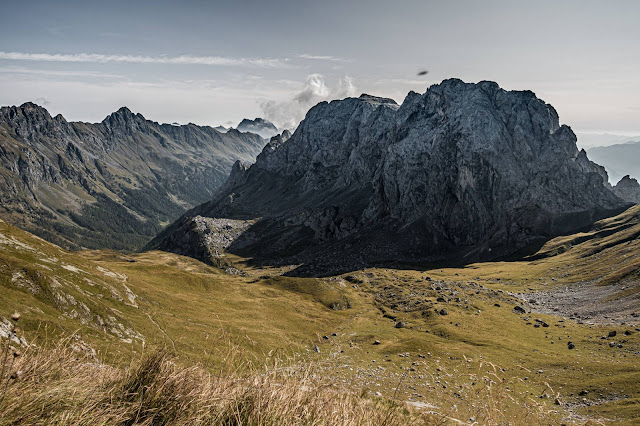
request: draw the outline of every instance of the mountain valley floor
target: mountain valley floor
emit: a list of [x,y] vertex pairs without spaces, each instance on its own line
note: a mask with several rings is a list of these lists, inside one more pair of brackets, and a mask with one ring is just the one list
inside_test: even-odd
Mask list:
[[[145,392],[122,395],[124,378],[135,378],[159,352],[172,354],[157,365],[174,365],[235,383],[272,376],[273,383],[259,382],[273,390],[279,386],[319,397],[324,392],[353,399],[328,411],[270,413],[271,419],[256,417],[255,404],[248,407],[247,399],[234,399],[234,413],[244,413],[257,424],[315,424],[310,412],[328,424],[367,424],[363,412],[391,419],[386,424],[634,424],[640,416],[640,309],[638,302],[640,275],[640,205],[620,215],[596,223],[590,231],[549,240],[534,256],[517,261],[472,264],[461,268],[413,269],[370,268],[321,279],[282,276],[292,268],[250,267],[247,259],[227,256],[232,267],[224,271],[186,257],[158,251],[127,255],[108,250],[69,252],[0,221],[0,335],[4,346],[23,352],[15,364],[5,362],[0,381],[1,424],[26,424],[36,417],[42,423],[78,419],[88,386],[62,373],[41,376],[29,375],[29,361],[65,347],[73,377],[91,377],[97,371],[105,371],[100,392],[107,392],[116,410],[137,412],[130,423],[184,423],[184,417],[158,417],[164,405],[135,405]],[[574,301],[558,297],[569,288],[574,296],[603,308],[622,306],[625,316],[567,308]],[[214,422],[203,407],[192,419]],[[238,388],[232,395],[247,393],[247,388]],[[199,386],[189,392],[197,400]],[[111,414],[103,419],[125,419]],[[283,372],[293,372],[290,377],[277,376]]]

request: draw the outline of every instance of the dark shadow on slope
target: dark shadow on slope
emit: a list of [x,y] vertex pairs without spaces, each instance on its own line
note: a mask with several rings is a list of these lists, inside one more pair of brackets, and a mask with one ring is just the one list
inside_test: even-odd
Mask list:
[[[626,208],[612,210],[597,210],[576,215],[562,215],[554,218],[556,232],[547,236],[533,235],[524,244],[515,240],[496,245],[482,244],[458,246],[450,241],[437,238],[435,233],[424,232],[424,228],[418,226],[414,229],[401,228],[399,224],[389,223],[384,226],[364,229],[353,235],[337,240],[317,241],[312,230],[299,224],[283,228],[274,219],[259,221],[232,243],[227,251],[246,258],[249,265],[259,267],[272,266],[299,265],[285,275],[304,277],[320,277],[336,275],[372,267],[400,269],[427,270],[448,267],[460,267],[481,261],[510,261],[535,260],[560,254],[559,251],[540,253],[544,245],[554,238],[592,230],[596,221],[621,214]],[[617,232],[630,225],[622,225],[616,228],[600,230],[599,238]],[[582,239],[579,235],[570,241],[577,245]],[[255,235],[261,235],[260,240],[255,240]]]

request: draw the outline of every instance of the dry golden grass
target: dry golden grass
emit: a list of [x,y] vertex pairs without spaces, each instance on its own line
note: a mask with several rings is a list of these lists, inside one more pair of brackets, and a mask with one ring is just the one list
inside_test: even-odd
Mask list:
[[48,424],[97,425],[103,424],[138,425],[206,424],[227,425],[358,425],[381,424],[387,425],[432,424],[442,416],[414,413],[387,401],[367,399],[335,386],[330,381],[313,374],[313,367],[289,368],[272,368],[247,374],[213,375],[199,366],[186,367],[179,365],[168,351],[162,350],[146,355],[135,365],[122,369],[101,364],[73,350],[68,340],[50,349],[30,348],[14,357],[15,350],[3,345],[1,386],[0,391],[0,424],[18,424],[41,425]]
[[513,402],[501,383],[499,371],[494,368],[494,374],[479,375],[473,392],[478,401],[473,413],[464,412],[466,422],[454,418],[464,413],[454,410],[448,413],[430,409],[420,411],[392,399],[373,398],[338,385],[320,373],[321,369],[309,364],[276,365],[249,373],[239,373],[236,366],[221,374],[213,374],[198,365],[182,366],[168,350],[159,350],[146,355],[127,368],[111,367],[73,349],[71,337],[48,349],[31,346],[22,352],[2,341],[0,388],[0,425],[172,425],[195,424],[220,425],[369,425],[520,424],[552,424],[557,418],[541,406],[525,405],[518,414],[504,408]]

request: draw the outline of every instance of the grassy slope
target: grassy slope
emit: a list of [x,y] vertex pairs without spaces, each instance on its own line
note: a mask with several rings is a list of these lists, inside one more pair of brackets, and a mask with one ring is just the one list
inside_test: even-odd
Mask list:
[[[23,313],[22,327],[26,333],[40,337],[64,335],[79,330],[84,341],[93,347],[108,360],[127,360],[127,356],[151,345],[175,346],[181,355],[192,360],[217,359],[209,354],[216,350],[216,342],[229,340],[247,349],[259,359],[264,349],[297,349],[308,346],[312,337],[342,320],[345,315],[316,302],[311,295],[293,293],[277,285],[263,285],[255,283],[253,278],[230,275],[188,258],[157,252],[124,257],[115,252],[100,252],[70,253],[4,223],[0,223],[0,280],[3,296],[0,300],[0,315],[8,317],[14,309]],[[136,296],[132,304],[127,297],[127,287]]]
[[[22,313],[21,327],[27,338],[38,341],[79,330],[83,340],[97,350],[100,358],[122,366],[152,346],[174,347],[183,363],[197,362],[213,370],[237,356],[239,347],[243,355],[232,362],[254,361],[258,365],[273,358],[274,353],[317,362],[326,376],[370,395],[378,391],[387,397],[433,404],[454,417],[500,422],[495,413],[504,413],[503,421],[543,422],[536,414],[539,409],[555,410],[559,419],[567,419],[569,409],[576,416],[601,417],[631,423],[640,416],[640,332],[625,337],[624,349],[612,349],[600,338],[615,327],[589,325],[547,315],[516,315],[511,309],[519,302],[508,293],[551,288],[559,284],[598,280],[604,285],[638,278],[640,207],[636,207],[615,218],[599,222],[590,233],[553,239],[528,261],[475,264],[463,268],[422,271],[373,269],[321,280],[278,277],[280,269],[246,269],[241,259],[232,259],[248,276],[230,275],[193,260],[157,251],[124,257],[112,251],[70,253],[0,222],[0,316],[8,317],[14,309]],[[97,316],[116,319],[108,326],[98,326]],[[72,295],[77,303],[86,303],[88,313],[60,294]],[[551,327],[534,328],[535,319],[545,320]],[[125,285],[135,294],[134,304],[129,302]],[[615,326],[619,333],[639,325]],[[407,323],[405,328],[395,328],[397,319]],[[573,351],[566,347],[569,340],[577,345]],[[28,288],[42,288],[34,295]],[[562,405],[553,405],[557,395]],[[449,315],[437,314],[445,308]],[[311,350],[317,344],[321,352]]]

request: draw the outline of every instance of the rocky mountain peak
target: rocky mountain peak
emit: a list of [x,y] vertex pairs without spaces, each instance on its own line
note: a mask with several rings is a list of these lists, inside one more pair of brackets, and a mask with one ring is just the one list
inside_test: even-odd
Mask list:
[[[274,137],[249,169],[240,170],[214,199],[189,213],[214,218],[261,218],[252,228],[255,240],[232,243],[228,249],[255,258],[307,264],[298,271],[351,269],[386,259],[413,261],[447,259],[453,254],[468,261],[491,258],[513,252],[533,242],[579,228],[628,206],[606,186],[606,172],[576,148],[576,137],[568,126],[560,124],[556,110],[529,91],[506,91],[493,82],[468,83],[451,78],[429,88],[424,94],[410,93],[399,107],[393,100],[366,95],[314,105],[288,141]],[[153,247],[174,250],[164,237],[179,229],[178,222],[154,240]]]
[[108,131],[112,133],[114,137],[126,137],[126,135],[131,135],[137,131],[145,131],[149,126],[149,122],[140,114],[134,114],[130,109],[124,106],[107,116],[102,122],[102,124]]
[[262,118],[256,118],[252,120],[244,118],[239,124],[238,127],[249,125],[258,125],[273,126],[273,124],[267,120],[266,120]]
[[117,121],[126,122],[141,121],[146,119],[140,114],[133,113],[128,107],[124,106],[116,111],[108,115],[102,122],[113,122]]
[[237,125],[237,130],[241,132],[248,132],[257,134],[261,136],[262,138],[267,139],[278,134],[278,130],[276,126],[269,121],[262,118],[256,118],[253,120],[248,119],[244,119]]
[[613,191],[621,198],[629,202],[636,204],[640,204],[640,185],[636,179],[626,175],[613,187]]
[[0,122],[5,122],[15,133],[19,138],[26,139],[48,135],[60,135],[66,133],[66,120],[53,119],[46,109],[32,102],[27,102],[17,107],[18,106],[4,107],[0,108]]
[[3,120],[12,122],[25,121],[36,123],[43,123],[51,120],[52,118],[46,109],[32,102],[26,102],[19,106],[2,107],[0,110]]

